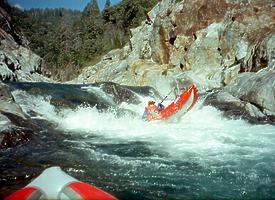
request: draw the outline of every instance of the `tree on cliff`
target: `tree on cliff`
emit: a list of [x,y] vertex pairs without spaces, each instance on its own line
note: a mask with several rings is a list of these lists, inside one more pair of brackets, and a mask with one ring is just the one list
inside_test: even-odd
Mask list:
[[82,20],[83,26],[83,33],[81,55],[84,59],[85,60],[91,59],[96,54],[100,51],[100,44],[99,46],[100,40],[100,36],[102,35],[103,31],[103,23],[98,5],[96,0],[94,0],[88,4],[85,8],[83,12],[81,22]]
[[18,9],[12,14],[13,20],[18,28],[20,28],[29,40],[31,49],[36,53],[42,57],[47,68],[51,70],[56,79],[65,80],[71,79],[77,75],[81,68],[88,64],[95,63],[99,58],[102,55],[113,49],[122,47],[129,41],[130,29],[139,25],[141,21],[146,19],[146,14],[157,2],[157,0],[122,0],[122,2],[114,6],[110,6],[110,0],[106,0],[105,8],[101,13],[96,0],[91,0],[82,12],[70,10],[62,8],[54,9],[33,9],[23,12]]
[[129,41],[130,33],[130,29],[135,27],[139,25],[141,21],[146,19],[145,13],[149,12],[152,8],[157,2],[157,0],[150,0],[152,1],[144,0],[123,0],[120,4],[107,8],[103,11],[102,16],[104,23],[105,31],[103,36],[103,40],[107,43],[103,44],[104,48],[108,51],[114,48],[120,48],[124,45]]

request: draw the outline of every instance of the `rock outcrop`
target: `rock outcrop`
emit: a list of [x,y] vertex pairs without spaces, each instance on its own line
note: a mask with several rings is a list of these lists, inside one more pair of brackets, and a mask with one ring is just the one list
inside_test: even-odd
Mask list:
[[43,81],[52,82],[54,81],[43,75],[48,75],[46,70],[42,69],[41,65],[42,59],[28,48],[29,41],[13,26],[9,13],[4,9],[9,7],[5,2],[1,2],[0,6],[0,148],[9,148],[27,141],[35,134],[41,131],[40,125],[38,125],[25,114],[21,108],[15,101],[8,86],[1,81]]
[[41,66],[42,59],[28,48],[29,43],[25,37],[16,30],[11,21],[11,17],[9,15],[4,9],[4,8],[0,7],[0,80],[7,81],[53,81],[45,76],[50,76],[47,70],[43,69]]
[[163,76],[173,76],[192,71],[202,82],[201,89],[209,89],[227,84],[240,72],[248,71],[255,72],[266,67],[274,67],[274,11],[272,5],[272,1],[251,1],[244,3],[241,1],[182,1],[178,3],[171,0],[163,0],[148,14],[152,22],[144,22],[138,27],[131,30],[132,36],[129,44],[122,49],[112,51],[102,58],[101,62],[96,65],[86,68],[76,81],[83,82],[109,81],[112,79],[116,82],[131,85],[145,85],[151,83],[153,79]]
[[[238,1],[232,0],[210,1],[205,0],[199,1],[184,0],[186,1],[162,0],[148,14],[150,20],[145,21],[138,27],[131,30],[132,36],[128,44],[124,48],[111,51],[96,65],[85,68],[82,74],[73,82],[89,83],[105,81],[111,81],[128,85],[148,85],[152,86],[162,93],[169,91],[174,85],[179,83],[185,85],[186,81],[195,83],[200,93],[203,92],[228,85],[237,78],[242,79],[241,73],[250,72],[251,77],[250,81],[255,82],[258,80],[253,74],[263,69],[267,69],[271,73],[275,68],[275,51],[274,47],[275,31],[275,21],[274,2],[270,0],[264,1]],[[260,88],[255,88],[252,90],[260,90]],[[262,95],[270,95],[268,92]],[[248,103],[253,103],[248,99]],[[274,80],[274,76],[270,78]]]
[[29,140],[32,135],[39,132],[40,130],[39,126],[35,125],[28,121],[27,117],[19,105],[15,102],[13,97],[8,86],[0,82],[0,149],[12,147],[21,143]]
[[275,71],[262,70],[256,73],[246,72],[238,75],[238,77],[228,85],[219,91],[213,93],[207,96],[204,103],[206,105],[212,105],[217,107],[225,112],[225,114],[231,117],[241,116],[246,119],[252,122],[266,122],[275,123]]

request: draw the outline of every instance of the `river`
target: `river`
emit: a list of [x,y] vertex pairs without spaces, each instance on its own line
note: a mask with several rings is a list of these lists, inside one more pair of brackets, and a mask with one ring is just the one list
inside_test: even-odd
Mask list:
[[[193,109],[180,118],[167,121],[150,123],[142,121],[139,117],[128,115],[118,116],[113,110],[101,111],[94,107],[86,105],[79,105],[75,108],[66,108],[58,109],[50,103],[51,95],[32,95],[22,90],[15,90],[13,94],[26,113],[31,110],[37,113],[36,118],[44,119],[56,125],[44,131],[25,144],[1,152],[0,162],[2,172],[11,176],[15,173],[21,178],[2,181],[3,188],[17,189],[21,187],[46,168],[52,166],[59,166],[72,176],[80,180],[94,185],[110,193],[120,199],[248,199],[275,199],[275,126],[266,124],[262,125],[251,124],[241,119],[237,120],[228,119],[223,116],[222,112],[210,106],[203,106],[201,98]],[[131,110],[141,116],[148,97],[140,97],[141,103],[136,105],[125,103],[119,104],[120,108]],[[104,98],[113,101],[103,92],[96,92]]]

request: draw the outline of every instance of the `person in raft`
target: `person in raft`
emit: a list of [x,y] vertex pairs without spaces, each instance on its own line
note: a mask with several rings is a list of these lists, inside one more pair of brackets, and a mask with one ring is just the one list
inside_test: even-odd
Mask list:
[[145,110],[143,114],[142,119],[147,120],[145,121],[150,121],[156,117],[159,112],[165,108],[163,104],[159,103],[158,102],[158,106],[155,105],[155,101],[151,100],[147,102],[149,103],[148,104],[145,108]]

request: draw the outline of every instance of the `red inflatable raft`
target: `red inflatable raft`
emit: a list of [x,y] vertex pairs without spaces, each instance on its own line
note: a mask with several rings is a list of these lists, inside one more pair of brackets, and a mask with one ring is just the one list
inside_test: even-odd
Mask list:
[[62,199],[71,200],[75,199],[82,200],[117,200],[116,198],[109,194],[91,185],[81,182],[65,173],[58,167],[52,167],[47,169],[39,176],[35,179],[29,184],[25,187],[15,192],[6,198],[5,200],[25,200],[56,199],[60,200]]
[[169,105],[157,114],[155,118],[152,120],[165,120],[176,114],[182,115],[189,111],[195,104],[198,98],[196,89],[194,85],[193,85],[187,89],[188,90],[183,91],[181,95],[177,98]]

